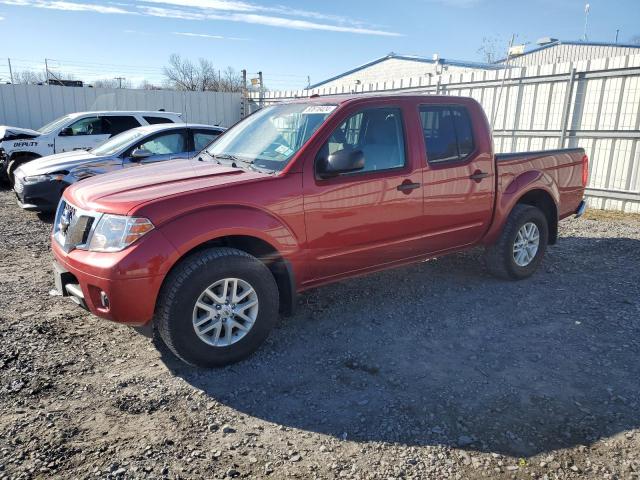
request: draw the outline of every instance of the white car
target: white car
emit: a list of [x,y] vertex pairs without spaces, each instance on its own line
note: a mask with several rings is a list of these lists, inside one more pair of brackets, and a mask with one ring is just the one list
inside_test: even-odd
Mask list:
[[0,126],[0,176],[5,176],[12,182],[13,174],[18,166],[34,159],[54,154],[78,150],[86,150],[97,147],[110,137],[139,126],[164,123],[182,123],[181,114],[161,111],[98,111],[72,113],[59,118],[36,130],[5,126]]

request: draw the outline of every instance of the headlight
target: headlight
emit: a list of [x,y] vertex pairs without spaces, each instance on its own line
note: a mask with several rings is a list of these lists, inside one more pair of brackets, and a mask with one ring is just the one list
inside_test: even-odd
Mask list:
[[[61,173],[57,174],[49,174],[39,175],[27,176],[23,178],[23,183],[32,184],[49,181],[59,181],[63,179],[65,175]],[[16,175],[18,172],[16,170]]]
[[154,228],[152,222],[146,218],[104,214],[99,220],[91,237],[88,248],[90,251],[101,252],[116,252],[122,250],[130,245]]

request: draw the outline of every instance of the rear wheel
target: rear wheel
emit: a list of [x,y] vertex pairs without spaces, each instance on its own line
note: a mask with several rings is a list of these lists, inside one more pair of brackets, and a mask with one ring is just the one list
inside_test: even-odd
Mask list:
[[169,275],[160,294],[155,320],[157,330],[162,340],[175,355],[187,363],[203,367],[221,366],[239,361],[254,352],[266,339],[278,315],[278,292],[275,280],[268,268],[259,260],[243,251],[231,248],[213,248],[195,254],[187,258]]
[[548,241],[548,227],[547,220],[543,212],[534,206],[518,204],[514,207],[504,227],[501,235],[497,242],[487,249],[485,257],[488,270],[494,275],[502,278],[519,280],[531,276],[537,269],[543,258]]

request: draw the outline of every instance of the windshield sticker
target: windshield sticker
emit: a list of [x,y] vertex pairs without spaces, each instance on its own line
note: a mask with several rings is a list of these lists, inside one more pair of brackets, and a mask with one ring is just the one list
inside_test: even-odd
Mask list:
[[315,105],[313,106],[309,106],[305,108],[302,112],[302,114],[328,114],[335,110],[338,107],[335,105]]
[[293,152],[294,151],[290,148],[284,145],[279,145],[275,150],[276,152],[282,154],[280,155],[288,156],[292,154]]

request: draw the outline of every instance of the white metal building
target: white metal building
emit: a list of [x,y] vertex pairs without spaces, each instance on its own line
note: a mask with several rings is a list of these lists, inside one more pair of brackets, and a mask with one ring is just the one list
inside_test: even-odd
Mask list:
[[[616,57],[627,55],[632,55],[640,53],[640,45],[608,43],[600,42],[578,41],[565,41],[547,37],[537,40],[537,46],[529,50],[525,50],[523,54],[510,58],[509,65],[521,67],[587,60]],[[503,59],[497,63],[503,64],[507,60]]]
[[320,88],[340,91],[344,93],[359,90],[358,86],[366,86],[371,89],[375,90],[388,88],[386,84],[390,85],[399,78],[414,78],[423,77],[427,78],[437,75],[449,73],[463,73],[471,71],[478,71],[502,69],[503,65],[461,61],[441,58],[436,55],[431,58],[391,53],[384,56],[318,83],[308,87],[312,89]]

